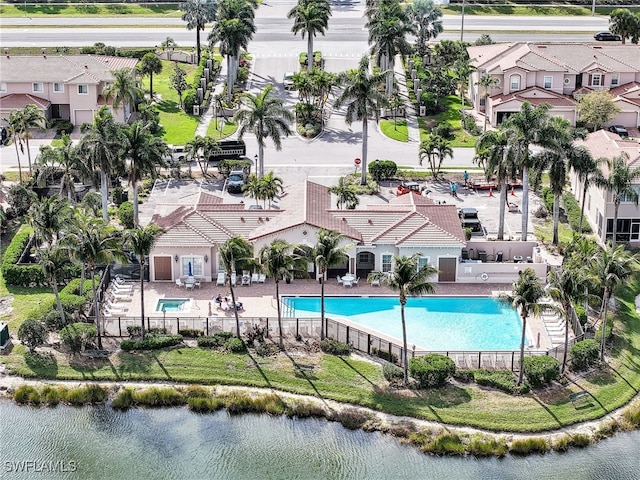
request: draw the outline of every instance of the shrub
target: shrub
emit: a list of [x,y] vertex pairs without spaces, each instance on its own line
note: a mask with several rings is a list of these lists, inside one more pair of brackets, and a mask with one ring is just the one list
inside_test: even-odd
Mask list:
[[134,228],[134,221],[133,214],[134,216],[133,207],[133,203],[127,201],[120,204],[118,208],[118,218],[120,222],[125,228],[130,229]]
[[10,285],[29,286],[33,284],[37,285],[41,285],[45,284],[45,277],[43,268],[37,264],[18,265],[21,256],[28,244],[33,231],[31,227],[23,226],[14,236],[11,242],[5,251],[2,261],[2,271],[5,282]]
[[510,371],[498,371],[478,370],[473,372],[476,383],[480,385],[492,387],[508,393],[517,393],[518,391],[516,381],[512,372]]
[[570,349],[570,355],[571,369],[575,371],[581,371],[595,366],[599,360],[599,345],[595,340],[591,339],[576,342]]
[[624,411],[623,415],[623,419],[632,427],[637,429],[640,425],[640,403],[636,402],[635,404],[631,405]]
[[108,398],[108,391],[99,385],[86,385],[88,386],[72,389],[67,392],[66,399],[67,402],[73,405],[82,405],[102,403]]
[[149,335],[143,340],[123,340],[120,345],[122,350],[128,351],[135,350],[150,350],[164,348],[177,345],[183,342],[183,338],[181,335]]
[[392,352],[390,354],[389,352],[385,350],[381,350],[374,348],[373,347],[371,351],[373,355],[377,356],[382,359],[390,362],[396,364],[398,363],[398,355]]
[[331,420],[338,421],[346,428],[350,430],[355,430],[363,427],[367,421],[369,421],[371,417],[369,413],[365,411],[353,408],[346,408],[333,414]]
[[55,125],[56,130],[56,134],[57,136],[61,136],[65,134],[70,134],[73,130],[74,127],[72,123],[68,120],[56,120]]
[[93,341],[97,335],[96,326],[92,324],[79,322],[77,323],[72,323],[63,328],[60,332],[60,338],[64,345],[74,353],[80,352],[81,350],[85,349],[93,344]]
[[411,376],[417,379],[420,388],[438,387],[444,385],[448,378],[454,374],[456,369],[454,361],[446,356],[438,354],[430,354],[409,359],[409,368]]
[[537,356],[535,357],[526,357],[524,360],[524,374],[525,374],[529,384],[533,387],[539,387],[548,384],[552,381],[557,379],[560,373],[560,364],[555,358],[548,356]]
[[339,356],[348,356],[350,353],[350,346],[345,343],[330,339],[325,339],[320,342],[320,347],[323,352],[329,354]]
[[49,385],[45,385],[41,391],[41,399],[43,403],[52,406],[58,405],[57,404],[66,397],[66,390],[61,391],[59,388],[56,388]]
[[433,439],[424,449],[437,455],[462,455],[466,451],[459,435],[450,433],[443,432]]
[[580,323],[583,327],[585,326],[588,320],[588,316],[586,311],[584,307],[581,305],[574,305],[573,307],[577,317]]
[[243,340],[238,338],[230,338],[225,344],[225,349],[232,353],[244,353],[248,350]]
[[255,349],[257,355],[264,357],[273,356],[280,352],[280,349],[278,345],[274,344],[263,343],[259,343]]
[[62,323],[62,318],[60,314],[57,310],[51,310],[46,313],[42,319],[48,331],[58,331],[66,325]]
[[141,325],[130,325],[126,327],[127,333],[130,338],[139,337],[142,335],[142,329]]
[[475,136],[482,134],[482,130],[475,121],[474,117],[470,115],[465,115],[463,123],[463,128],[472,135]]
[[285,412],[287,416],[292,417],[304,418],[315,417],[324,417],[326,412],[322,406],[314,402],[306,400],[297,400],[291,399],[288,404]]
[[481,437],[473,437],[469,443],[468,448],[469,453],[474,456],[479,457],[496,456],[501,457],[507,454],[508,448],[504,440],[500,440],[493,438],[485,439]]
[[183,395],[173,388],[168,387],[164,388],[152,387],[151,388],[134,392],[133,397],[134,404],[152,407],[160,407],[184,405],[186,401]]
[[368,171],[372,178],[377,182],[388,180],[394,178],[397,172],[397,165],[394,161],[388,160],[376,160],[368,164]]
[[183,99],[184,111],[188,114],[192,114],[193,110],[193,106],[199,104],[197,100],[197,93],[195,89],[190,89],[185,92]]
[[403,369],[391,363],[383,364],[382,372],[384,377],[388,382],[393,383],[398,383],[404,381],[404,373]]
[[19,328],[18,333],[18,337],[21,342],[28,347],[30,351],[32,351],[45,342],[47,335],[47,330],[42,322],[33,318],[27,318]]
[[10,208],[7,213],[10,218],[21,217],[25,216],[28,212],[32,204],[34,204],[37,200],[37,194],[25,186],[15,182],[9,189],[8,194],[8,201]]
[[543,204],[549,213],[553,211],[554,195],[553,191],[548,187],[544,187],[541,191],[541,197]]
[[221,400],[217,398],[207,397],[192,397],[187,399],[187,404],[189,409],[195,412],[210,412],[218,410],[222,408],[223,404]]
[[41,403],[40,395],[37,389],[32,386],[28,385],[21,385],[15,389],[13,396],[15,402],[19,404],[26,404],[37,405]]
[[200,337],[204,335],[203,331],[198,329],[194,329],[184,328],[186,329],[181,329],[177,332],[184,337],[192,338],[196,338]]
[[512,454],[516,454],[523,455],[534,453],[544,453],[548,450],[549,446],[547,442],[544,438],[536,437],[531,438],[514,440],[510,446],[509,450]]
[[591,227],[587,219],[583,217],[582,226],[582,232],[578,232],[579,227],[580,225],[581,209],[580,205],[571,193],[567,192],[562,195],[562,202],[570,225],[573,230],[579,233],[591,233],[592,231]]
[[211,336],[203,336],[197,338],[197,343],[198,347],[205,348],[212,348],[223,347],[227,342],[234,335],[230,332],[218,332]]
[[133,405],[134,401],[133,397],[134,391],[130,388],[121,389],[113,400],[111,404],[112,408],[116,409],[125,410],[129,408]]
[[443,122],[434,127],[431,132],[433,135],[437,135],[446,139],[449,139],[453,137],[453,130],[452,126],[447,123]]

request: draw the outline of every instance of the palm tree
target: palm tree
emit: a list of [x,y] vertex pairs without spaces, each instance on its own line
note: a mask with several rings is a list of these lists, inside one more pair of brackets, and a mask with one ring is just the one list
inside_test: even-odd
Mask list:
[[273,203],[274,198],[284,191],[283,186],[283,181],[281,177],[275,176],[274,172],[270,171],[261,179],[263,192],[264,196],[264,200],[268,200]]
[[58,245],[50,245],[46,248],[40,249],[38,253],[38,260],[44,271],[46,277],[53,291],[56,302],[56,308],[60,316],[62,325],[66,325],[65,314],[60,297],[58,286],[58,276],[71,262],[67,252]]
[[580,181],[583,187],[582,191],[581,206],[581,211],[579,223],[578,233],[583,233],[582,227],[586,197],[587,192],[595,177],[599,171],[599,165],[606,160],[602,158],[598,159],[594,159],[589,149],[583,146],[579,146],[574,149],[574,153],[569,159],[569,167],[576,171],[579,183]]
[[227,61],[227,101],[231,102],[238,69],[241,49],[246,49],[256,30],[254,19],[255,13],[252,4],[243,0],[222,0],[218,12],[218,19],[208,37],[209,44],[212,49],[216,42],[220,42],[219,48],[220,54],[226,57]]
[[52,245],[58,238],[59,233],[65,226],[70,219],[72,213],[67,200],[56,196],[57,197],[44,197],[40,200],[32,204],[29,210],[29,222],[33,227],[38,247],[45,243]]
[[200,31],[203,31],[206,23],[215,21],[218,5],[215,0],[188,0],[180,4],[180,10],[184,12],[181,18],[187,23],[186,28],[190,30],[196,29],[196,55],[197,64],[200,65],[201,52]]
[[611,33],[619,35],[621,38],[621,43],[625,44],[628,37],[637,37],[638,25],[639,23],[637,15],[635,15],[627,8],[619,8],[612,11],[610,15],[609,25],[609,29]]
[[539,281],[537,275],[533,269],[529,268],[519,273],[519,278],[513,284],[511,294],[502,293],[498,298],[502,303],[506,304],[519,311],[523,324],[522,329],[520,349],[519,376],[518,385],[522,384],[524,371],[524,352],[526,328],[527,320],[530,315],[539,315],[541,312],[554,309],[551,305],[539,301],[545,296],[545,292]]
[[571,269],[565,264],[561,270],[550,270],[547,276],[548,287],[548,293],[552,300],[559,304],[559,312],[564,317],[565,325],[565,336],[563,358],[561,372],[565,371],[569,346],[569,326],[571,319],[573,305],[581,301],[585,298],[585,293],[584,284],[586,279],[582,268],[578,269]]
[[305,257],[296,253],[297,247],[281,239],[275,239],[269,245],[265,245],[259,252],[259,261],[262,266],[263,270],[268,276],[273,278],[276,286],[276,298],[278,322],[279,334],[279,345],[282,350],[284,348],[280,301],[279,292],[279,284],[281,279],[292,279],[295,271],[306,271],[307,262]]
[[391,272],[373,271],[368,275],[368,281],[377,280],[385,284],[394,291],[399,294],[399,301],[401,309],[401,317],[403,336],[403,351],[404,385],[408,386],[408,353],[406,333],[405,312],[405,306],[407,302],[407,297],[424,295],[435,291],[434,284],[428,280],[439,271],[436,268],[428,264],[420,265],[419,261],[421,254],[415,254],[410,257],[401,256],[394,259],[394,267]]
[[331,230],[320,229],[317,234],[317,243],[310,252],[310,256],[314,259],[319,275],[319,279],[321,286],[321,340],[325,339],[325,313],[324,290],[324,285],[326,278],[326,273],[329,268],[346,263],[349,260],[346,251],[350,246],[341,246],[345,240],[344,236],[335,231]]
[[165,158],[171,153],[166,143],[162,138],[154,136],[149,130],[148,125],[144,125],[140,122],[134,122],[123,129],[122,142],[122,151],[124,160],[129,160],[128,169],[129,182],[132,186],[133,190],[132,202],[133,204],[134,224],[139,225],[138,210],[138,184],[147,175],[153,178],[157,176],[159,168],[165,165]]
[[438,34],[443,33],[442,15],[442,11],[434,4],[433,0],[416,0],[407,7],[410,20],[412,21],[416,32],[416,45],[419,55],[425,55],[428,51],[428,40],[437,38]]
[[436,155],[436,144],[434,140],[434,135],[428,133],[426,137],[420,144],[419,153],[419,159],[421,167],[425,157],[426,157],[433,174],[435,170],[435,165],[433,162],[434,158]]
[[7,125],[9,135],[12,139],[16,152],[16,157],[18,162],[19,176],[19,181],[22,185],[23,179],[20,158],[20,153],[24,153],[24,148],[21,136],[21,111],[12,111],[8,118],[2,118],[3,122]]
[[293,115],[284,105],[284,101],[273,94],[274,84],[268,83],[259,95],[244,93],[242,97],[243,108],[237,111],[233,119],[239,125],[238,136],[240,140],[247,132],[251,132],[256,136],[258,143],[258,179],[264,175],[264,156],[265,140],[268,138],[272,140],[277,150],[281,150],[282,146],[281,138],[291,135],[291,130],[287,122],[293,121]]
[[144,276],[146,260],[152,249],[159,235],[166,231],[154,224],[150,224],[143,228],[139,227],[126,231],[125,236],[126,241],[133,254],[138,258],[140,265],[140,278],[141,300],[141,332],[143,341],[145,337],[145,325],[144,321],[145,317],[144,302]]
[[27,152],[29,169],[30,174],[32,171],[32,165],[29,144],[30,135],[29,130],[31,128],[35,128],[44,129],[45,119],[43,112],[33,104],[28,104],[20,111],[18,116],[19,120],[19,128],[20,136],[24,139]]
[[58,147],[54,147],[46,145],[40,148],[40,154],[38,164],[46,173],[42,177],[43,182],[38,182],[40,186],[45,186],[49,174],[61,174],[60,179],[60,190],[59,195],[67,198],[69,202],[74,203],[76,199],[75,196],[75,182],[77,177],[82,179],[91,177],[91,172],[87,171],[86,166],[82,161],[79,149],[73,142],[68,134],[62,137],[62,145]]
[[287,18],[295,20],[291,30],[294,34],[301,33],[303,40],[307,35],[307,71],[311,72],[313,65],[313,39],[319,33],[324,36],[325,31],[328,27],[328,21],[332,14],[330,5],[328,0],[298,0],[298,4],[288,12]]
[[460,96],[461,110],[462,121],[464,122],[465,109],[464,94],[469,82],[469,79],[475,68],[470,62],[470,59],[466,58],[460,58],[455,61],[452,68],[452,72],[458,88]]
[[483,132],[486,132],[488,120],[487,111],[487,101],[490,95],[491,89],[498,85],[498,79],[490,75],[485,74],[481,76],[481,77],[477,83],[480,86],[484,87],[484,92],[483,96],[485,109]]
[[611,297],[619,286],[625,284],[638,268],[638,259],[637,255],[631,255],[626,252],[623,245],[619,245],[610,249],[606,248],[600,248],[596,251],[591,259],[591,270],[600,283],[603,293],[602,299],[601,336],[601,345],[600,358],[603,362],[605,352],[608,308]]
[[253,254],[253,246],[246,241],[242,236],[236,236],[228,239],[219,249],[219,253],[220,261],[226,273],[226,279],[228,279],[230,291],[236,323],[236,335],[240,339],[240,326],[235,297],[234,286],[231,282],[231,277],[233,272],[244,270],[248,270],[255,265]]
[[112,98],[114,110],[118,108],[122,102],[123,108],[123,118],[126,123],[131,111],[135,111],[138,102],[144,96],[143,91],[138,87],[134,68],[123,68],[112,72],[114,77],[113,81],[104,88],[102,93],[107,98]]
[[619,207],[623,197],[628,201],[633,202],[637,207],[639,198],[638,193],[634,187],[634,181],[640,177],[640,167],[635,167],[629,160],[629,156],[625,151],[619,155],[607,160],[609,175],[605,178],[604,174],[599,174],[595,179],[595,184],[612,194],[614,206],[613,231],[612,234],[612,246],[615,247],[617,240],[617,224]]
[[489,131],[482,134],[476,141],[476,149],[477,161],[482,161],[486,167],[485,172],[488,181],[493,176],[495,176],[500,186],[499,219],[499,223],[497,239],[504,240],[504,218],[507,201],[507,184],[508,180],[515,177],[515,164],[510,154],[507,135],[504,128],[496,131]]
[[533,108],[529,102],[524,101],[520,111],[510,116],[504,123],[511,141],[511,145],[513,149],[522,173],[523,192],[522,197],[522,231],[521,240],[526,242],[528,234],[529,188],[529,170],[532,164],[530,152],[530,145],[535,144],[545,147],[550,146],[553,140],[549,131],[546,127],[548,118],[547,113],[551,105],[541,104]]
[[142,57],[140,62],[137,67],[139,73],[143,76],[149,76],[149,96],[150,100],[153,100],[153,74],[161,74],[163,66],[162,62],[155,53],[149,52]]
[[[453,150],[450,141],[443,137],[436,134],[434,138],[435,146],[435,150],[439,160],[438,166],[436,172],[439,176],[440,168],[444,160],[448,157],[453,159]],[[437,179],[437,175],[433,177]]]
[[359,197],[353,185],[345,181],[345,177],[340,177],[337,185],[327,188],[328,192],[337,195],[337,205],[338,209],[342,209],[344,205],[348,209],[355,209],[359,202]]
[[88,167],[93,171],[99,171],[102,200],[103,221],[108,222],[108,193],[109,195],[108,179],[113,172],[120,169],[120,159],[118,155],[121,146],[120,141],[121,133],[107,107],[100,108],[94,116],[94,120],[92,125],[85,125],[83,129],[84,135],[80,143],[81,150],[86,156]]
[[383,94],[379,92],[378,87],[382,85],[385,79],[386,72],[375,74],[369,73],[369,60],[367,56],[363,56],[360,61],[358,69],[342,73],[338,77],[338,81],[344,88],[336,100],[334,106],[339,109],[346,105],[345,120],[350,126],[356,120],[362,121],[362,126],[361,185],[366,185],[368,140],[368,122],[370,118],[374,118],[376,122],[379,120],[380,110],[386,103],[386,99]]
[[96,290],[96,268],[100,265],[105,265],[117,258],[123,258],[121,240],[115,229],[100,219],[80,216],[74,224],[74,230],[65,236],[65,242],[76,261],[80,261],[91,276],[93,305],[98,341],[98,347],[102,350],[101,327],[101,315],[100,304],[101,300]]
[[264,195],[264,184],[255,174],[251,174],[247,182],[243,187],[244,194],[250,196],[256,200],[256,205],[258,205],[258,201],[266,199]]

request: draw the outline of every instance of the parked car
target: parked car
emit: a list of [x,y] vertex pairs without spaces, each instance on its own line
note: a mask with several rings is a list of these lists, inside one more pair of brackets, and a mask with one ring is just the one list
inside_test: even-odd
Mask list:
[[620,41],[621,39],[620,35],[614,34],[608,31],[601,31],[603,32],[599,32],[594,35],[594,39],[598,41]]
[[294,72],[290,71],[289,71],[284,74],[283,81],[283,85],[285,90],[290,90],[294,89],[294,84],[293,80]]
[[611,125],[608,130],[619,135],[621,137],[629,137],[628,132],[626,128],[624,126],[620,125]]
[[467,228],[471,229],[472,234],[484,234],[484,230],[478,217],[478,210],[475,208],[462,208],[458,210],[458,214],[461,220],[461,224],[463,228]]
[[227,188],[228,192],[241,192],[243,187],[247,180],[245,173],[241,170],[235,170],[231,171],[227,180]]

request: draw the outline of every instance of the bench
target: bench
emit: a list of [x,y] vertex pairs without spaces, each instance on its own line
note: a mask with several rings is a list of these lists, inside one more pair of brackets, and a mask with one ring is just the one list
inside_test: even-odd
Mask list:
[[293,367],[295,372],[298,373],[313,373],[315,368],[314,365],[302,364],[295,362],[294,361]]
[[575,405],[580,402],[585,403],[590,397],[590,393],[585,390],[579,390],[581,391],[574,392],[568,395],[571,402]]
[[108,358],[110,354],[111,353],[107,350],[101,350],[95,349],[97,350],[86,350],[81,354],[89,358]]

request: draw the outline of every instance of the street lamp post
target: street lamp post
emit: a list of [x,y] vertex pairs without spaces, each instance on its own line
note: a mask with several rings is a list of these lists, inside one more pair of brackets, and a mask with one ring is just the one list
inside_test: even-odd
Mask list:
[[465,7],[465,0],[462,1],[461,18],[461,32],[460,41],[463,42],[464,31],[464,27]]

